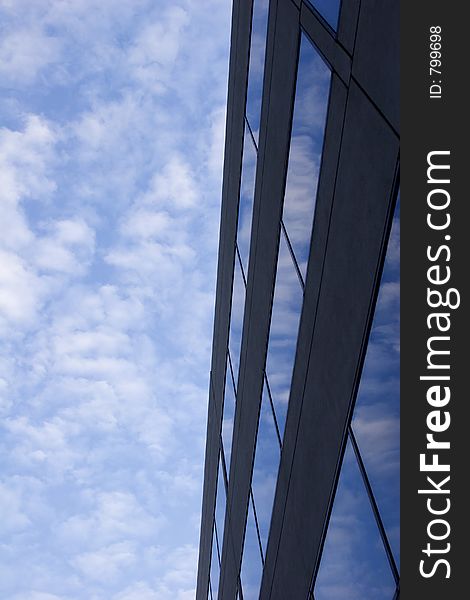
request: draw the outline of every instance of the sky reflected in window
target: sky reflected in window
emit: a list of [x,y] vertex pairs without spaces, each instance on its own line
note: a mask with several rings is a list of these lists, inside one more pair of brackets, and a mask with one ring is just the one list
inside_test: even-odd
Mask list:
[[338,25],[338,21],[341,3],[341,0],[307,0],[316,9],[332,28],[336,31]]
[[266,365],[266,371],[282,440],[286,417],[297,341],[299,324],[303,300],[303,291],[284,235],[281,230],[277,269]]
[[213,600],[213,596],[212,589],[211,581],[209,578],[209,587],[208,598],[211,600]]
[[393,549],[395,560],[399,563],[400,491],[400,470],[399,466],[400,440],[400,395],[399,391],[400,381],[400,338],[399,304],[400,300],[400,261],[399,246],[400,230],[398,201],[395,212],[373,321],[360,385],[353,417],[352,425],[389,540]]
[[231,357],[235,383],[237,386],[238,378],[238,373],[240,357],[241,342],[243,323],[245,296],[245,284],[237,254],[235,260],[233,290],[231,314],[229,344],[229,349]]
[[249,249],[250,245],[255,183],[257,157],[257,153],[250,133],[248,127],[245,122],[245,130],[241,179],[238,221],[237,243],[244,272],[246,278],[248,271]]
[[244,600],[258,600],[263,568],[253,509],[251,498],[250,496],[245,538],[241,570],[241,581]]
[[381,538],[379,533],[351,444],[348,440],[320,565],[314,592],[315,600],[392,600],[395,589],[395,584]]
[[330,71],[306,36],[302,34],[300,50],[289,159],[283,213],[283,220],[304,280],[310,247],[310,242],[316,202],[316,198],[325,127],[331,75]]
[[215,513],[215,520],[217,528],[220,556],[222,552],[222,546],[224,531],[224,524],[226,505],[226,495],[225,484],[223,475],[222,460],[221,454],[219,457],[219,462],[217,486],[216,504]]
[[229,353],[227,359],[226,373],[225,390],[223,415],[222,428],[222,436],[227,470],[229,472],[232,441],[236,399],[234,389],[234,383],[232,379],[230,360]]
[[210,575],[211,589],[213,598],[217,598],[218,594],[220,571],[219,557],[217,545],[218,541],[217,542],[216,530],[214,526],[213,530],[212,551],[211,562]]
[[280,459],[280,447],[272,410],[267,389],[265,383],[263,391],[258,430],[252,482],[252,488],[255,501],[262,548],[265,554],[270,524]]
[[250,123],[256,143],[258,143],[260,122],[265,55],[269,4],[269,0],[254,0],[253,7],[252,28],[250,54],[248,82],[246,109],[246,115]]

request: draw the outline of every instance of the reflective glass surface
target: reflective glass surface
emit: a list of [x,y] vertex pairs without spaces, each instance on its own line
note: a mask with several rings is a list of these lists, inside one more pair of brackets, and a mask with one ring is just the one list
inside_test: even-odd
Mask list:
[[225,388],[224,407],[222,427],[222,435],[227,471],[229,471],[230,466],[230,462],[234,420],[235,410],[235,402],[234,383],[232,377],[230,359],[229,353],[227,359]]
[[241,343],[245,297],[245,284],[242,273],[239,260],[236,253],[235,259],[234,276],[230,327],[229,342],[229,349],[232,362],[233,372],[235,383],[237,386]]
[[392,600],[395,589],[395,584],[381,538],[351,445],[348,441],[341,471],[314,592],[315,600]]
[[263,392],[257,438],[252,483],[252,489],[256,507],[261,542],[264,554],[266,550],[278,472],[280,459],[280,447],[272,410],[267,389],[265,384]]
[[340,11],[341,0],[308,0],[311,5],[318,11],[331,27],[335,30],[337,29],[339,13]]
[[217,486],[216,504],[215,515],[215,520],[217,528],[217,533],[219,545],[219,550],[221,555],[224,530],[224,524],[226,505],[226,494],[222,464],[222,457],[220,454],[219,460],[219,464]]
[[263,566],[261,556],[252,503],[250,496],[246,529],[241,570],[241,581],[244,600],[258,600],[262,575]]
[[399,563],[400,489],[400,477],[399,462],[400,442],[399,435],[400,402],[399,387],[400,379],[399,356],[399,303],[400,295],[399,280],[400,270],[399,239],[400,235],[398,202],[394,217],[374,316],[355,409],[353,416],[352,425],[357,441],[388,537],[394,553],[395,560]]
[[246,109],[246,115],[250,123],[256,143],[258,143],[262,97],[263,79],[267,31],[269,0],[254,0],[253,5],[252,27],[250,53]]
[[330,71],[306,36],[302,33],[300,49],[290,148],[283,213],[283,220],[304,280],[310,247],[310,242],[316,202],[317,186],[321,160],[331,75]]
[[296,348],[299,323],[303,300],[303,291],[282,230],[281,232],[271,322],[266,363],[266,371],[282,440],[285,423]]
[[246,279],[248,269],[249,250],[250,244],[251,230],[256,170],[257,154],[250,132],[245,122],[245,130],[241,178],[238,221],[237,239],[237,243]]
[[214,598],[217,598],[218,594],[218,590],[220,573],[220,566],[218,550],[218,542],[216,534],[216,529],[214,525],[213,531],[212,550],[211,563],[210,574],[211,590]]

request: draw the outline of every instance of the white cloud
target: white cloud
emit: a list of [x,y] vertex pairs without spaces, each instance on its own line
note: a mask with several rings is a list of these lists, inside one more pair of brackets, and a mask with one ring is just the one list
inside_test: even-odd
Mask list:
[[37,238],[32,259],[38,269],[44,271],[57,271],[74,275],[78,275],[84,273],[93,255],[95,243],[95,235],[93,230],[81,219],[56,220],[45,227],[50,230],[48,235]]
[[23,131],[0,128],[0,176],[3,184],[1,189],[2,202],[17,203],[22,196],[35,198],[42,197],[51,193],[55,190],[55,183],[50,177],[50,164],[54,158],[54,146],[58,139],[58,135],[49,123],[37,115],[29,114],[24,119]]
[[168,555],[166,561],[168,567],[163,582],[170,588],[188,590],[193,582],[194,565],[197,560],[197,548],[192,546],[186,545],[186,546],[177,548]]
[[6,321],[16,323],[29,322],[36,317],[37,310],[39,309],[44,292],[44,284],[35,272],[28,267],[16,254],[0,251],[0,319],[3,317]]
[[133,546],[127,543],[116,543],[96,551],[83,553],[77,556],[73,561],[73,565],[88,579],[106,583],[114,580],[121,576],[127,567],[131,566],[135,562],[136,558]]
[[10,327],[31,326],[48,299],[57,289],[59,281],[50,275],[59,273],[74,276],[82,275],[86,270],[94,251],[94,232],[83,218],[51,219],[41,225],[28,216],[31,211],[28,202],[48,204],[57,188],[53,170],[58,164],[57,146],[61,136],[59,129],[43,118],[30,114],[24,120],[22,128],[17,130],[4,128],[0,130],[0,193],[5,219],[2,219],[0,249],[0,327],[5,331]]
[[132,238],[141,239],[145,240],[151,238],[169,240],[174,234],[173,229],[177,227],[177,222],[166,211],[154,211],[143,208],[132,211],[127,220],[123,223],[122,228],[123,234]]
[[28,527],[31,523],[29,518],[20,508],[22,503],[21,498],[21,494],[19,490],[11,489],[0,483],[0,509],[2,514],[1,529],[3,531],[20,530]]
[[180,38],[183,29],[189,18],[187,13],[181,6],[173,6],[164,12],[159,21],[147,24],[142,28],[131,47],[127,57],[130,72],[140,85],[157,93],[165,91],[167,81],[171,76],[171,72],[178,54],[180,46]]
[[60,43],[58,39],[47,35],[39,29],[28,29],[14,31],[4,37],[0,43],[0,76],[4,82],[27,84],[33,84],[43,69],[52,63],[58,61],[60,54]]
[[159,595],[144,582],[138,582],[133,585],[128,587],[113,597],[113,600],[160,600]]
[[208,161],[208,167],[213,176],[220,181],[222,180],[222,172],[224,156],[225,133],[226,113],[226,106],[224,105],[213,111],[211,118],[211,140],[209,148]]
[[176,154],[170,158],[161,171],[154,176],[152,188],[148,196],[148,201],[159,205],[163,204],[173,209],[183,209],[191,207],[195,202],[197,195],[196,185],[194,179],[191,174],[189,165],[181,156]]
[[65,598],[52,594],[35,591],[33,590],[26,595],[22,594],[15,595],[11,600],[65,600]]

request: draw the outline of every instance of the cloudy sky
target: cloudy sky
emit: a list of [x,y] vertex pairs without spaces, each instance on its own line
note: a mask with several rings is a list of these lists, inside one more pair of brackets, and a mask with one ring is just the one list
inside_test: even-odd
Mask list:
[[4,600],[176,600],[194,597],[201,500],[209,364],[213,313],[231,8],[229,0],[0,0],[0,337],[0,515],[0,597]]

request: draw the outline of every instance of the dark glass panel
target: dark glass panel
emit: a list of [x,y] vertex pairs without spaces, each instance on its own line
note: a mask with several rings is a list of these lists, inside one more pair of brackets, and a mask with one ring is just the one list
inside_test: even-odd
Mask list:
[[280,459],[280,446],[266,384],[265,384],[263,392],[257,437],[252,484],[253,494],[255,501],[262,548],[265,554],[266,550],[278,472]]
[[400,451],[400,399],[399,388],[400,380],[399,347],[400,324],[399,319],[400,267],[399,244],[400,231],[398,202],[394,217],[372,326],[352,423],[353,429],[395,558],[399,563],[400,491],[400,471],[399,467]]
[[241,581],[244,600],[258,600],[263,568],[255,520],[252,503],[250,494],[250,499],[249,503],[246,530],[243,553],[241,572]]
[[323,144],[331,75],[330,71],[306,36],[302,34],[300,50],[295,102],[283,213],[283,220],[302,275],[305,282],[306,269],[310,248],[310,242],[316,202],[317,187]]
[[395,590],[395,584],[382,541],[350,442],[348,441],[339,480],[314,592],[316,600],[377,600],[391,599]]
[[266,365],[266,371],[280,432],[282,439],[285,423],[296,348],[299,323],[303,300],[303,291],[284,235],[281,230],[276,278]]
[[245,123],[245,131],[240,192],[238,222],[237,239],[237,243],[244,272],[246,278],[248,271],[248,265],[251,231],[254,196],[255,181],[257,153],[247,125]]
[[269,0],[254,0],[253,5],[252,30],[251,36],[250,57],[248,79],[246,110],[246,115],[250,123],[256,143],[258,143],[263,86],[263,80],[267,31]]

